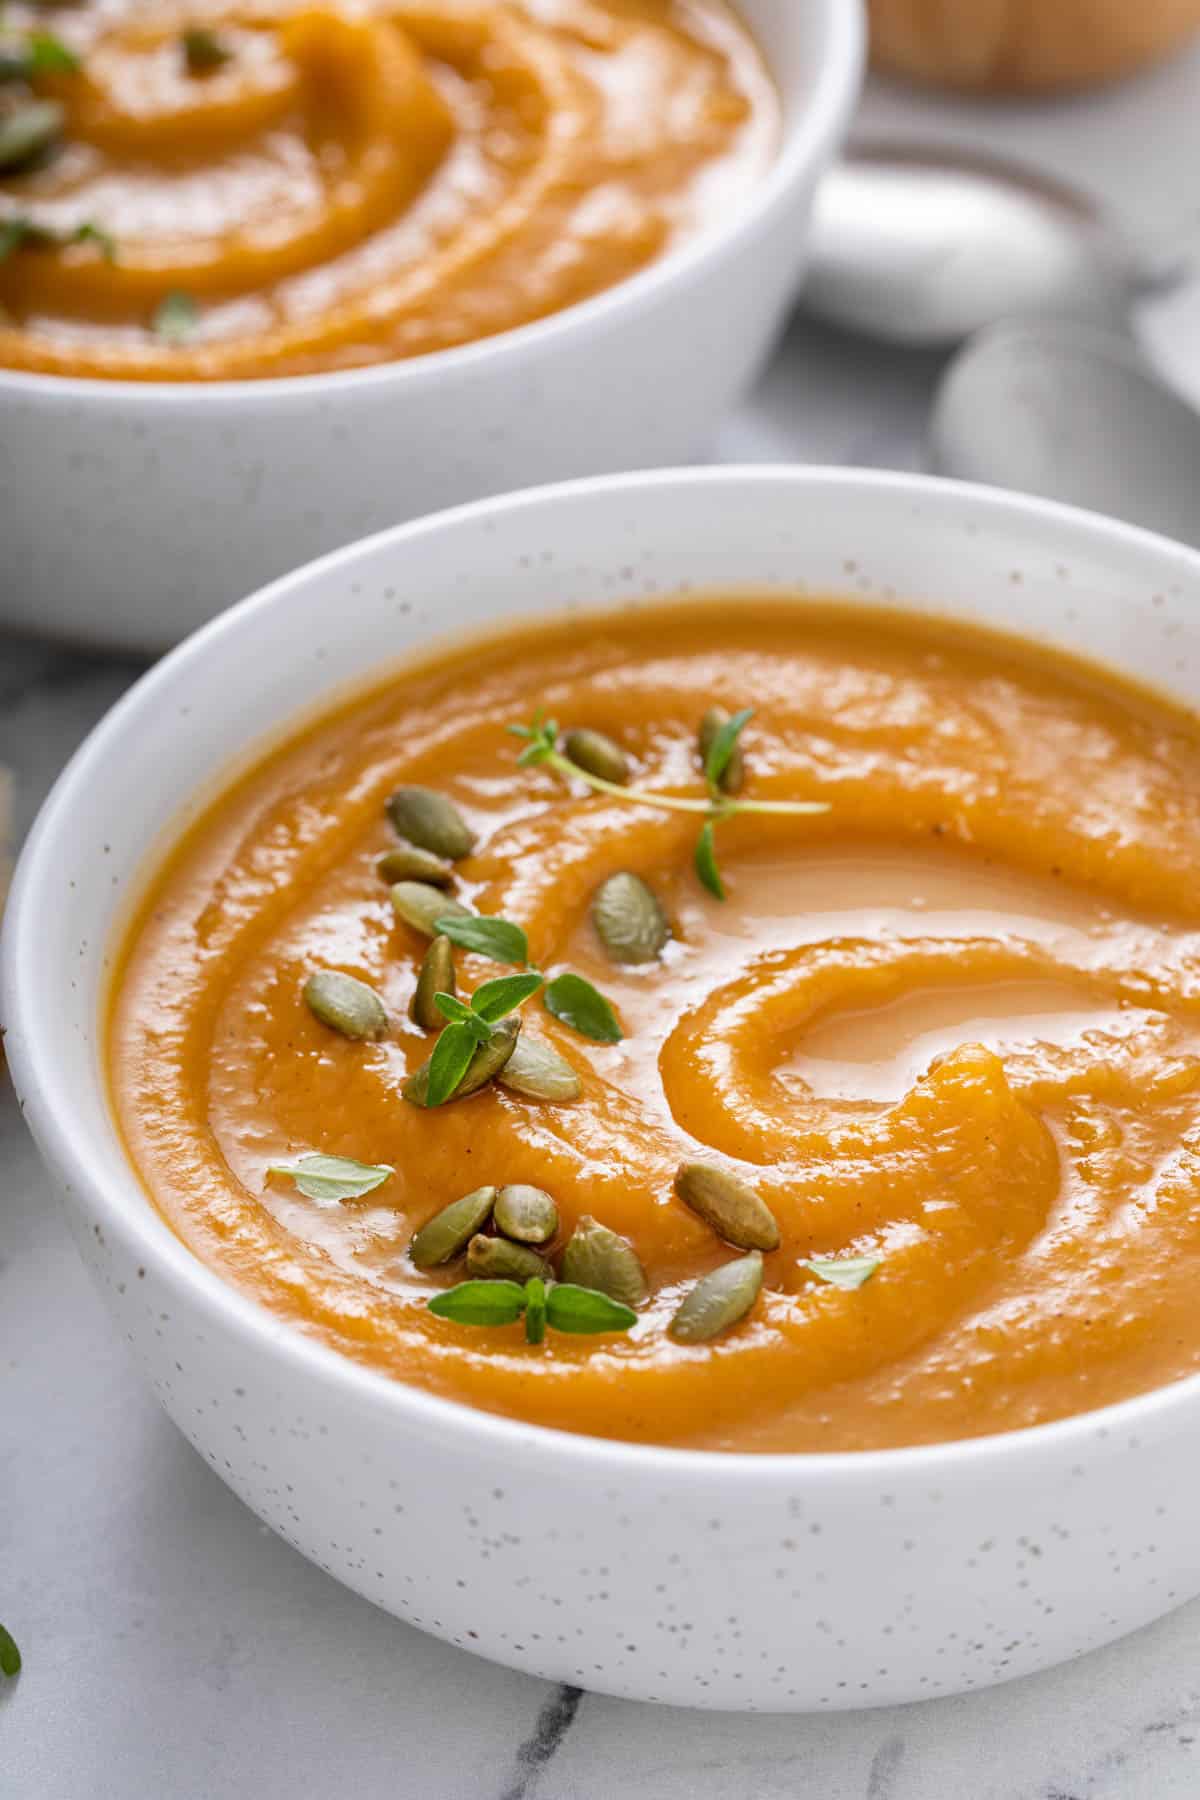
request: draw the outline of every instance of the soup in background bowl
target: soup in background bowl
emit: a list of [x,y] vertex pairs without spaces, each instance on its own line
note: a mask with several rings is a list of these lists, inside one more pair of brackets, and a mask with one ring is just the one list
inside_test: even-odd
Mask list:
[[752,36],[722,1],[558,0],[552,5],[377,4],[364,8],[269,0],[243,9],[202,6],[186,13],[128,5],[61,19],[61,39],[30,21],[31,71],[7,117],[8,133],[41,114],[48,127],[0,165],[9,239],[0,270],[0,365],[66,375],[154,380],[238,380],[345,369],[440,351],[530,323],[624,280],[694,233],[737,215],[778,151],[778,99]]
[[[802,279],[812,194],[850,119],[864,55],[861,10],[849,0],[748,0],[735,19],[720,0],[561,0],[463,7],[436,4],[360,11],[285,6],[130,13],[120,6],[55,15],[54,33],[79,46],[81,69],[41,72],[24,108],[48,117],[62,148],[41,167],[0,167],[0,422],[10,526],[0,620],[74,638],[158,651],[260,583],[357,536],[440,507],[537,480],[694,459],[754,379]],[[197,29],[219,60],[189,69],[188,44]],[[27,11],[11,14],[14,32],[46,34],[46,19]],[[411,86],[411,105],[375,89]]]
[[[420,1627],[523,1668],[646,1700],[791,1710],[897,1701],[1007,1679],[1109,1640],[1196,1592],[1191,1500],[1200,1391],[1189,1361],[1190,874],[1198,567],[1191,551],[1044,503],[911,478],[838,472],[711,471],[580,484],[492,503],[399,530],[293,576],[216,623],[143,680],[66,771],[26,849],[5,923],[3,998],[9,1055],[28,1119],[62,1184],[83,1251],[173,1418],[261,1517],[343,1580]],[[489,1089],[429,1108],[404,1091],[432,1046],[404,1016],[429,943],[393,903],[399,786],[449,798],[476,845],[442,835],[443,901],[458,937],[507,919],[503,970],[454,940],[459,1005],[531,962],[553,982],[568,970],[610,1002],[624,1035],[606,1046],[532,991],[515,999],[526,1030],[570,1065],[581,1095]],[[527,1193],[478,1200],[472,1235],[551,1264],[500,1294],[518,1313],[486,1323],[440,1303],[472,1269],[411,1246],[447,1201],[498,1186],[546,1189],[559,1215],[553,1236]],[[637,788],[717,808],[709,853],[696,857],[705,817],[588,786],[544,756],[552,696],[564,756],[571,726],[612,737]],[[830,810],[731,816],[704,784],[696,728],[714,697],[742,727],[743,801]],[[562,1264],[585,1211],[633,1250],[646,1282],[599,1318],[610,1262]],[[740,1313],[679,1324],[698,1282],[761,1255],[761,1284]],[[317,1150],[383,1171],[373,1191],[311,1204],[294,1173]],[[320,968],[371,982],[386,1016],[355,1038],[329,1024],[347,995],[303,993]],[[614,873],[644,881],[667,925],[601,926],[594,901]],[[736,1173],[779,1232],[773,1248],[760,1212],[676,1186],[683,1159]],[[516,613],[542,626],[513,656],[443,642],[446,626],[493,633]],[[108,1002],[115,981],[124,1129],[108,1104]],[[126,966],[121,952],[164,860],[168,875]],[[190,1056],[212,1085],[179,1087]]]

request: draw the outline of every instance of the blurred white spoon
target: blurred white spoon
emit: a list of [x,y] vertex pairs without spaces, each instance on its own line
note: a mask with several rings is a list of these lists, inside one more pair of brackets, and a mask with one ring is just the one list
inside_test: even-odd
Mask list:
[[930,461],[937,472],[1082,505],[1200,547],[1200,415],[1161,383],[1123,334],[1057,319],[1006,322],[981,332],[951,363],[935,399],[930,430]]
[[1185,273],[1186,257],[1173,251],[1165,256],[1140,245],[1085,194],[1015,163],[953,147],[858,141],[823,182],[818,192],[803,303],[808,310],[839,325],[882,339],[920,346],[952,346],[998,320],[1034,316],[1064,316],[1115,326],[1125,323],[1135,297],[1171,285]]

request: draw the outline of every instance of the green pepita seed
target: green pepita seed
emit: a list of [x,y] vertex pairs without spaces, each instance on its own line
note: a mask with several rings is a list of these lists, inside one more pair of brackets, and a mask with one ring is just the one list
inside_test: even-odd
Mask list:
[[501,1237],[478,1235],[470,1240],[467,1251],[467,1270],[472,1277],[480,1279],[507,1279],[523,1284],[534,1277],[548,1282],[554,1278],[553,1267],[533,1249]]
[[698,1282],[685,1298],[671,1321],[669,1332],[676,1341],[685,1344],[697,1344],[709,1341],[739,1321],[749,1312],[760,1292],[763,1278],[762,1256],[755,1251],[745,1257],[721,1266]]
[[592,918],[598,934],[611,959],[616,963],[634,965],[650,963],[659,956],[670,935],[668,923],[659,902],[645,882],[635,874],[626,871],[614,874],[605,881],[595,895],[592,906]]
[[443,888],[453,886],[454,872],[449,862],[429,851],[409,843],[403,843],[380,858],[376,865],[378,874],[388,885],[408,881],[415,881]]
[[458,994],[452,944],[448,939],[440,935],[434,938],[423,959],[409,1009],[409,1018],[425,1032],[439,1032],[447,1022],[434,1002],[437,993]]
[[582,1084],[577,1074],[557,1052],[547,1045],[522,1036],[499,1077],[501,1085],[525,1097],[548,1102],[566,1102],[578,1099],[582,1092]]
[[0,170],[6,171],[19,168],[49,148],[60,136],[64,120],[64,109],[58,102],[46,100],[32,100],[0,115]]
[[[463,1099],[478,1091],[499,1074],[511,1056],[520,1032],[520,1021],[515,1015],[504,1019],[494,1028],[490,1040],[476,1049],[466,1072],[452,1096],[454,1100]],[[424,1106],[428,1090],[429,1064],[427,1060],[405,1083],[401,1091],[405,1099],[419,1106]]]
[[434,790],[418,786],[408,786],[396,790],[387,801],[387,812],[398,834],[412,844],[453,862],[468,856],[475,846],[476,837],[457,808],[448,798]]
[[336,970],[319,970],[307,979],[303,991],[303,996],[309,1008],[318,1020],[350,1039],[361,1040],[380,1037],[388,1028],[388,1014],[376,991],[361,980]]
[[[709,752],[718,732],[731,716],[721,706],[712,706],[705,714],[699,730],[699,749],[702,767],[706,764]],[[740,793],[745,783],[745,759],[739,743],[734,748],[718,785],[725,794],[734,795]]]
[[580,729],[571,731],[564,740],[563,749],[569,760],[588,773],[619,786],[627,785],[630,778],[630,766],[627,756],[618,744],[604,734],[592,730]]
[[189,76],[198,77],[208,74],[232,60],[234,52],[220,34],[207,27],[189,27],[181,33],[181,45],[186,69]]
[[507,1237],[524,1244],[541,1244],[549,1242],[556,1234],[559,1224],[557,1209],[551,1197],[541,1189],[527,1184],[512,1184],[500,1188],[496,1198],[494,1218],[497,1230]]
[[562,1256],[560,1277],[564,1282],[603,1292],[611,1298],[630,1306],[636,1306],[646,1299],[648,1290],[644,1272],[630,1242],[586,1214],[580,1218]]
[[680,1199],[726,1241],[740,1248],[771,1252],[779,1247],[780,1235],[775,1218],[758,1194],[743,1181],[717,1166],[695,1163],[681,1165],[675,1179],[675,1190]]
[[437,920],[448,915],[470,917],[470,909],[452,898],[448,898],[439,888],[420,881],[405,880],[397,883],[391,888],[391,902],[396,915],[408,925],[430,937],[436,936],[435,928]]
[[496,1187],[484,1186],[451,1203],[436,1214],[413,1236],[409,1251],[411,1259],[418,1268],[425,1270],[444,1264],[463,1252],[472,1238],[481,1230],[491,1216],[496,1198]]

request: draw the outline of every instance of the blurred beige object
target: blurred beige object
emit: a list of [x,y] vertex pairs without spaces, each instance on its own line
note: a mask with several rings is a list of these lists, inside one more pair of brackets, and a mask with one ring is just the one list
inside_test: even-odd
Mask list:
[[881,67],[923,82],[999,92],[1073,87],[1114,79],[1182,46],[1200,26],[1200,0],[868,0],[874,60]]

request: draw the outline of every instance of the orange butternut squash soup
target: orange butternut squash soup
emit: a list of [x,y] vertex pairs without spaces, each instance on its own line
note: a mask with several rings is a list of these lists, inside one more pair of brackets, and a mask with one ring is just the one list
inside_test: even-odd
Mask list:
[[472,342],[557,312],[630,276],[709,223],[736,211],[775,155],[779,123],[777,97],[751,36],[720,0],[364,0],[361,5],[273,0],[176,8],[114,0],[79,11],[11,8],[0,41],[0,366],[95,377],[191,380],[286,376],[391,361]]
[[414,664],[274,751],[195,823],[157,875],[123,953],[111,1013],[111,1086],[130,1156],[156,1206],[185,1243],[233,1284],[326,1345],[426,1392],[550,1427],[648,1443],[749,1451],[844,1450],[950,1440],[1053,1420],[1172,1381],[1200,1368],[1200,721],[1109,673],[1020,642],[901,613],[742,596],[539,623]]

